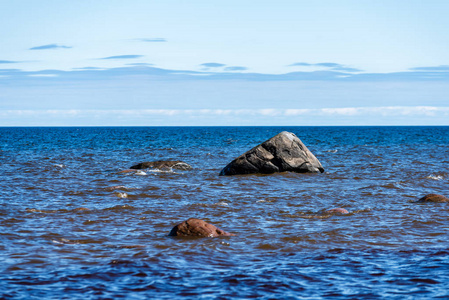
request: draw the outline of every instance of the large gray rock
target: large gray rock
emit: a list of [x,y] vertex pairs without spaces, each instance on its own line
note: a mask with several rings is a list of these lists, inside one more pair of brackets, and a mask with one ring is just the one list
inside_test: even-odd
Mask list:
[[220,175],[234,175],[260,173],[265,174],[288,171],[300,173],[313,173],[324,172],[324,169],[318,160],[301,141],[297,136],[292,133],[284,131],[243,154],[234,160],[221,170]]

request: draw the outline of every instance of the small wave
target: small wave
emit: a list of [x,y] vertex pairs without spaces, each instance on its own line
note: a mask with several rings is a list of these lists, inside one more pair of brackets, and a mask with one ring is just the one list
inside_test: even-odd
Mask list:
[[120,198],[128,198],[128,194],[124,192],[116,192],[115,195]]
[[356,210],[352,212],[354,214],[367,212],[371,212],[373,210],[370,208],[366,208],[362,209]]
[[92,239],[87,239],[73,240],[65,238],[60,238],[58,239],[53,239],[52,242],[56,244],[74,245],[85,244],[101,244],[102,242],[103,241]]
[[444,177],[440,175],[432,175],[434,174],[427,176],[426,179],[436,180],[439,181],[444,179]]
[[32,208],[28,208],[27,207],[26,212],[45,213],[49,214],[58,213],[64,213],[75,212],[79,212],[90,211],[91,209],[84,207],[80,207],[70,210],[66,209],[50,210],[44,210]]
[[156,173],[167,173],[176,174],[178,173],[174,172],[172,168],[162,169],[155,168],[153,169],[148,170],[149,172]]
[[238,140],[230,138],[229,138],[224,141],[224,142],[228,144],[232,144],[238,141]]
[[42,210],[33,208],[29,209],[31,208],[28,208],[27,207],[26,212],[30,212],[45,213],[56,213],[59,211],[57,210]]
[[147,247],[148,246],[142,245],[107,245],[105,246],[109,248],[126,249],[137,249],[135,248],[139,249]]
[[53,243],[58,244],[73,244],[71,245],[81,244],[77,241],[73,241],[68,239],[62,238],[58,240],[52,240]]
[[331,214],[327,214],[329,215],[312,215],[302,216],[298,216],[298,217],[306,219],[326,219],[331,217]]
[[126,170],[119,171],[118,173],[120,174],[131,175],[131,174],[143,176],[148,175],[147,173],[141,170],[130,169],[126,169]]
[[136,208],[130,205],[124,204],[126,205],[118,205],[113,207],[107,208],[106,208],[103,210],[110,211],[117,211],[130,209],[134,209]]

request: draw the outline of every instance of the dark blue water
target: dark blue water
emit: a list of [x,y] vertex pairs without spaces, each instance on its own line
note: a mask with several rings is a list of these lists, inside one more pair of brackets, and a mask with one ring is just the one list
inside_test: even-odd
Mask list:
[[[412,299],[449,298],[449,203],[413,203],[428,192],[449,196],[449,127],[135,127],[119,128],[0,128],[0,298],[11,299],[178,299],[249,299],[315,299],[331,297],[338,299]],[[323,174],[302,174],[288,173],[227,177],[218,175],[221,169],[235,157],[284,130],[294,132],[319,159],[325,169]],[[167,236],[172,227],[191,217],[200,218],[236,235],[231,237],[181,239]],[[136,163],[155,160],[183,160],[195,168],[190,171],[152,171],[120,173]],[[322,211],[337,207],[346,208],[351,213],[344,215],[327,215]]]

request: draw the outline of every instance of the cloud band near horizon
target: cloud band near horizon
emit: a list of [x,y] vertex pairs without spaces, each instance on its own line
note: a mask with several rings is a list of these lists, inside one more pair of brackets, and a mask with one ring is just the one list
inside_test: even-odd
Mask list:
[[[267,124],[266,119],[274,121],[273,126],[279,125],[296,126],[318,125],[313,123],[309,124],[302,122],[327,117],[340,118],[354,125],[377,125],[371,121],[366,124],[353,120],[375,120],[380,117],[384,121],[399,118],[410,118],[414,120],[439,118],[449,120],[449,107],[423,106],[384,106],[382,107],[351,107],[308,109],[276,109],[270,108],[253,110],[249,109],[153,109],[111,110],[100,110],[96,109],[86,110],[69,109],[65,110],[0,110],[0,116],[3,121],[0,126],[16,126],[5,122],[9,118],[34,120],[31,124],[23,126],[60,126],[60,124],[46,124],[45,120],[51,119],[55,120],[72,121],[64,124],[71,126],[95,126],[96,122],[85,124],[82,120],[99,121],[106,126],[158,126],[157,122],[161,120],[169,124],[178,125],[177,120],[194,120],[199,126],[208,125],[207,121],[211,119],[215,121],[218,117],[227,122],[231,119],[237,122],[241,119],[242,123],[231,123],[235,125],[259,125],[245,123],[248,116],[257,121],[262,119]],[[127,123],[126,120],[144,122],[138,124],[131,122]],[[290,120],[289,124],[275,122]],[[114,121],[104,124],[104,120]],[[349,125],[344,123],[332,125]],[[428,125],[426,124],[414,124],[409,125]],[[382,124],[386,125],[396,125],[394,124]],[[185,125],[189,125],[188,121]]]

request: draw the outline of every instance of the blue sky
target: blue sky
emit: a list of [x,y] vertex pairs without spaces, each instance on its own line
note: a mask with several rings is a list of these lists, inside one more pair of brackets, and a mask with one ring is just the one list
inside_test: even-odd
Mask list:
[[77,1],[0,1],[0,4],[0,115],[0,126],[74,126],[267,125],[449,125],[449,17],[449,0],[403,0],[381,1],[376,0],[256,1],[171,1],[119,1],[115,0]]

